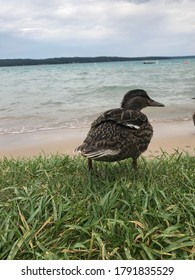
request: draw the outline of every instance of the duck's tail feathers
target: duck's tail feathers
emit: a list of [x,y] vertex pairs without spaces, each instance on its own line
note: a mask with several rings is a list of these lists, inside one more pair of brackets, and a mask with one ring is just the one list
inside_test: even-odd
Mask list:
[[110,157],[118,154],[118,151],[117,150],[109,149],[99,149],[101,150],[82,151],[81,154],[85,157],[96,160],[106,157]]
[[82,146],[83,145],[79,146],[73,150],[73,154],[81,154],[82,156]]

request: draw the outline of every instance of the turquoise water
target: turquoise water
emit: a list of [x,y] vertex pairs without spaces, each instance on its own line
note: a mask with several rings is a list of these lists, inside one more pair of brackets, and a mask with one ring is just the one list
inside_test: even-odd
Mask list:
[[14,67],[0,68],[0,79],[1,83],[0,92],[0,134],[13,133],[19,133],[58,128],[73,128],[89,126],[93,119],[107,109],[119,107],[123,96],[129,89],[140,88],[145,89],[152,98],[165,104],[166,108],[147,108],[143,110],[148,116],[151,121],[171,121],[176,120],[189,119],[195,110],[195,100],[190,99],[195,96],[195,59],[185,61],[181,59],[159,61],[159,64],[144,64],[140,61],[132,62],[95,63],[81,64],[51,65]]

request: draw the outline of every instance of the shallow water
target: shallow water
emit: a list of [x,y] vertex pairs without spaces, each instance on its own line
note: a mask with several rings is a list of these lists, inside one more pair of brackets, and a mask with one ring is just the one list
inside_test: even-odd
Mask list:
[[79,64],[53,65],[15,67],[0,68],[0,78],[1,82],[0,93],[1,100],[0,105],[0,134],[13,133],[20,133],[33,131],[67,127],[68,128],[86,127],[91,123],[94,118],[107,109],[119,107],[124,94],[130,89],[139,88],[145,89],[152,98],[165,104],[165,108],[147,108],[142,111],[153,121],[168,121],[189,119],[195,110],[195,100],[190,99],[195,96],[195,59],[188,60],[187,62],[181,59],[162,60],[157,64],[144,64],[140,61],[128,62],[95,63]]

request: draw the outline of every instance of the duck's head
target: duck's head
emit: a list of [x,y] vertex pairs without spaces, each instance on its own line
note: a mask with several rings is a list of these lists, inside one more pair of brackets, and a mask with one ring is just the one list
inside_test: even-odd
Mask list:
[[161,103],[155,101],[151,99],[145,91],[141,89],[135,89],[127,92],[124,97],[121,104],[121,107],[125,109],[130,109],[138,111],[140,111],[144,108],[148,106],[164,107],[165,105]]

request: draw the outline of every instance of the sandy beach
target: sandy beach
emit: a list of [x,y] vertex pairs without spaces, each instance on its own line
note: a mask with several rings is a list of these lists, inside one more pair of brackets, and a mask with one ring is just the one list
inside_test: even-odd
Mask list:
[[[52,154],[66,154],[73,155],[73,149],[82,143],[87,134],[89,128],[85,128],[83,129],[64,129],[40,131],[31,133],[12,134],[0,135],[0,158],[15,158],[32,157],[41,154],[51,155]],[[149,146],[147,151],[142,155],[147,156],[155,156],[161,154],[162,150],[170,154],[174,153],[175,150],[184,151],[188,151],[190,154],[195,155],[195,128],[192,121],[167,122],[161,123],[152,123],[154,130],[154,135]]]

